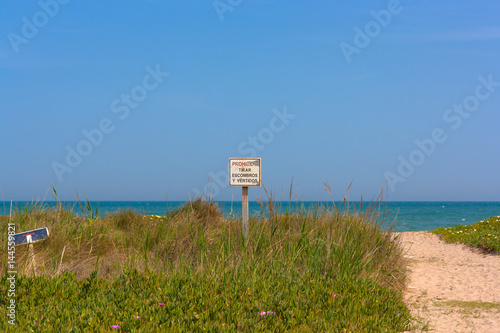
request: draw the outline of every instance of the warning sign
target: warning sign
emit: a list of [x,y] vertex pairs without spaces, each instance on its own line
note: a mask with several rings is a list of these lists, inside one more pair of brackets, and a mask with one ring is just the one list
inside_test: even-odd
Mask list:
[[240,186],[244,187],[255,186],[261,186],[261,158],[229,158],[229,186]]
[[38,229],[15,234],[12,237],[14,238],[15,246],[19,245],[32,243],[43,240],[49,236],[49,232],[47,228],[42,228]]

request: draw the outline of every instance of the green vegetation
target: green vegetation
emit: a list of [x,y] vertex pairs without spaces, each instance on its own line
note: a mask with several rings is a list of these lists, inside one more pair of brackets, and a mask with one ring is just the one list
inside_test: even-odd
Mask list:
[[[27,266],[27,245],[16,247],[16,260],[19,272],[27,271],[27,275],[19,274],[16,282],[17,328],[22,327],[27,331],[112,331],[115,324],[124,332],[244,331],[371,332],[400,332],[409,328],[411,317],[402,300],[406,266],[399,241],[389,230],[382,230],[380,219],[380,200],[357,211],[345,201],[342,209],[322,207],[283,215],[275,215],[272,194],[267,202],[261,202],[266,215],[251,219],[248,241],[242,238],[240,221],[225,220],[215,204],[198,199],[165,216],[145,216],[129,210],[98,217],[96,209],[82,204],[82,215],[77,215],[59,205],[55,210],[36,203],[24,208],[18,208],[12,218],[18,231],[48,226],[50,238],[33,245],[36,256],[36,270]],[[6,296],[7,280],[7,267],[2,259],[0,294]],[[6,259],[6,237],[1,237],[0,255]],[[2,235],[6,235],[8,217],[4,217],[0,227]],[[0,307],[4,312],[9,298],[2,296]],[[0,331],[14,330],[2,320]]]
[[450,227],[438,228],[432,231],[431,232],[441,236],[447,243],[460,243],[479,248],[485,252],[500,252],[500,216],[494,216],[470,225],[459,225],[452,228]]
[[452,307],[457,307],[463,309],[464,311],[471,310],[495,310],[500,313],[500,303],[496,302],[491,302],[469,301],[464,301],[450,300],[452,301],[440,302],[437,304],[441,304]]

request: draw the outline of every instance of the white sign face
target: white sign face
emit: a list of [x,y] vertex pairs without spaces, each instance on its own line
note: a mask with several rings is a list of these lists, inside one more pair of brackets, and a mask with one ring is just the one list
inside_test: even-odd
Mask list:
[[261,158],[229,158],[229,186],[239,186],[244,187],[257,186],[261,186]]

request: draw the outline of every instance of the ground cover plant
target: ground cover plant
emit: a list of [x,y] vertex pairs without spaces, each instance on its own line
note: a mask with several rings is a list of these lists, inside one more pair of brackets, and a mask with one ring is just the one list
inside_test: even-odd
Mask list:
[[448,243],[462,243],[470,246],[479,248],[485,252],[500,252],[500,216],[494,216],[487,219],[468,225],[458,225],[454,227],[448,227],[438,228],[430,232],[437,234]]
[[[408,310],[402,300],[406,265],[398,239],[388,230],[381,228],[381,200],[357,209],[344,200],[341,209],[334,205],[279,215],[271,193],[267,201],[261,201],[265,214],[250,219],[249,239],[242,238],[240,221],[226,220],[215,203],[196,199],[166,216],[146,216],[130,210],[99,216],[96,208],[82,204],[81,215],[59,205],[54,209],[39,203],[17,208],[12,218],[18,231],[48,226],[51,237],[33,245],[37,265],[31,268],[27,259],[27,246],[18,246],[15,251],[19,274],[16,283],[17,325],[27,331],[93,331],[158,332],[209,331],[213,332],[260,331],[400,332],[408,329],[411,320]],[[2,265],[0,308],[6,310],[7,266]],[[0,255],[6,259],[6,238],[2,237]],[[1,233],[6,236],[8,216],[1,220]],[[0,325],[1,331],[16,331],[3,320]]]

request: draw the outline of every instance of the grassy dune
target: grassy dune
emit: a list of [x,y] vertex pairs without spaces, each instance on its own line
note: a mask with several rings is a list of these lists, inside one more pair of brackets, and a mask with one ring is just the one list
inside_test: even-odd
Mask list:
[[438,228],[430,232],[437,234],[447,242],[450,243],[462,243],[470,246],[479,248],[485,252],[500,252],[500,216],[494,216],[487,219],[468,225],[460,225],[453,227]]
[[[34,244],[37,277],[28,265],[26,245],[16,247],[16,258],[19,274],[16,281],[17,327],[30,331],[104,331],[117,330],[131,332],[235,331],[374,332],[401,332],[410,325],[410,315],[401,298],[405,282],[405,264],[399,242],[389,230],[382,230],[380,222],[380,200],[365,207],[360,211],[323,207],[279,216],[275,212],[272,198],[261,204],[266,214],[250,220],[249,240],[242,239],[240,222],[224,219],[217,205],[197,199],[166,216],[145,216],[129,210],[98,217],[96,207],[82,207],[83,214],[78,215],[60,206],[51,210],[40,203],[17,209],[12,218],[18,231],[47,226],[51,232],[48,239]],[[7,266],[3,263],[1,293],[5,295]],[[6,236],[1,238],[0,256],[7,258]],[[0,229],[3,235],[7,235],[7,217],[3,217]],[[8,299],[4,297],[0,300],[2,310],[6,309]],[[0,330],[14,330],[2,320]]]

